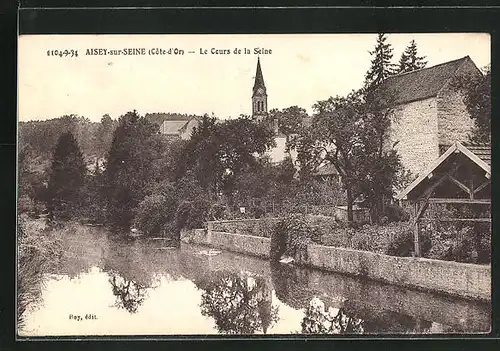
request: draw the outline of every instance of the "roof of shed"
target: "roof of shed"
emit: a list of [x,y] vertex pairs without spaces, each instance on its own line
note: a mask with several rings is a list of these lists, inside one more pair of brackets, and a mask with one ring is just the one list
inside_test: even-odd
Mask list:
[[468,164],[473,164],[483,171],[484,171],[487,177],[491,177],[491,166],[476,154],[469,148],[466,147],[459,142],[456,142],[451,145],[445,153],[444,153],[429,166],[425,172],[424,172],[407,187],[395,197],[398,201],[406,198],[410,195],[411,196],[413,192],[421,190],[429,185],[428,183],[430,178],[432,178],[432,173],[439,167],[446,164],[448,159],[452,158],[453,154],[461,154],[471,162]]

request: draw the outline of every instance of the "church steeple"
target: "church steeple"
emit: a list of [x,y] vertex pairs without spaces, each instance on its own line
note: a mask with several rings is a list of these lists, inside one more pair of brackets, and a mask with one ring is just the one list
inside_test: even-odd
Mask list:
[[253,88],[252,101],[252,117],[257,120],[260,121],[266,116],[268,111],[267,104],[267,93],[260,63],[260,58],[258,58],[255,79]]

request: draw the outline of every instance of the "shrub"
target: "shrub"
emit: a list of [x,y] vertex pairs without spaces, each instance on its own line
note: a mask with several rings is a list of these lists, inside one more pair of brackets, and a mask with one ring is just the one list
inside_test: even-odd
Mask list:
[[140,202],[136,211],[135,223],[141,231],[147,235],[151,235],[152,236],[160,234],[163,230],[166,223],[174,220],[175,211],[177,207],[174,196],[167,194],[159,194],[157,195],[150,195],[145,197],[143,201]]
[[390,204],[385,207],[385,212],[384,214],[387,218],[389,222],[397,222],[408,221],[410,218],[410,214],[404,210],[401,206],[394,204]]
[[[407,257],[412,256],[415,250],[413,228],[409,225],[405,225],[401,230],[397,232],[395,236],[392,237],[389,243],[386,253],[388,255],[394,256]],[[421,256],[427,256],[427,254],[431,248],[431,244],[430,235],[425,231],[421,231],[419,238],[419,242],[420,246]]]
[[274,260],[278,260],[282,255],[293,256],[298,263],[302,262],[304,253],[306,253],[307,245],[310,241],[320,242],[320,233],[317,227],[310,223],[305,215],[291,215],[281,220],[277,223],[271,236],[271,248],[270,257]]
[[178,230],[185,229],[190,229],[201,228],[204,226],[204,222],[207,220],[210,209],[210,204],[207,200],[201,199],[196,201],[183,201],[177,209],[176,216],[176,226]]
[[229,208],[224,204],[220,202],[217,202],[212,204],[208,212],[207,216],[209,220],[217,220],[228,219],[232,219]]

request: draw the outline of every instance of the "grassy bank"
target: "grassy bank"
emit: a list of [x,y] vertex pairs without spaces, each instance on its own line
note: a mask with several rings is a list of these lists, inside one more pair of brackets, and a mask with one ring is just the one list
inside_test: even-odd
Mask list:
[[86,270],[93,265],[98,265],[102,259],[103,253],[109,246],[109,242],[102,229],[84,226],[78,223],[67,223],[59,227],[52,227],[47,225],[44,219],[31,219],[26,216],[20,216],[18,222],[18,263],[17,286],[17,312],[18,326],[23,327],[25,315],[30,306],[40,301],[43,284],[43,274],[66,274],[73,277]]

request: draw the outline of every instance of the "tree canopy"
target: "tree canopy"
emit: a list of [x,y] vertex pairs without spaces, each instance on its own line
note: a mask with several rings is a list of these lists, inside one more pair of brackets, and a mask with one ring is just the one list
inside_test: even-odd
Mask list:
[[456,82],[453,83],[463,92],[463,100],[466,106],[468,112],[475,123],[475,127],[471,136],[471,141],[478,143],[491,143],[491,71],[489,66],[485,68],[486,73],[481,76],[475,76],[467,75],[458,77]]
[[369,52],[372,56],[371,65],[365,76],[364,89],[367,90],[372,90],[374,89],[390,76],[395,74],[396,70],[395,66],[391,61],[393,57],[393,49],[391,44],[387,42],[387,37],[385,33],[379,33],[377,37],[376,44],[374,50]]
[[203,187],[213,194],[225,193],[227,195],[231,195],[234,189],[237,176],[243,172],[247,166],[256,166],[258,156],[274,145],[273,132],[263,124],[256,123],[245,117],[224,121],[217,123],[216,118],[205,116],[199,125],[193,129],[192,136],[185,148],[183,170],[191,169]]
[[105,185],[103,189],[107,207],[108,220],[115,226],[121,228],[128,228],[133,218],[133,210],[144,197],[147,185],[151,182],[155,175],[151,166],[156,158],[153,146],[154,140],[158,132],[158,126],[139,116],[134,110],[120,117],[118,126],[114,132],[112,144],[106,162],[104,177]]
[[390,124],[390,110],[380,108],[379,104],[372,101],[366,101],[360,92],[353,92],[345,97],[331,97],[327,100],[319,101],[314,105],[315,113],[312,124],[300,137],[299,148],[299,160],[303,157],[305,165],[314,165],[327,160],[333,165],[342,179],[342,183],[346,191],[347,199],[348,221],[352,223],[352,210],[354,201],[359,195],[363,195],[368,204],[373,210],[374,217],[378,216],[381,201],[385,195],[392,195],[397,172],[402,168],[397,153],[386,145],[387,135]]
[[415,70],[424,68],[428,62],[425,60],[426,56],[418,56],[417,44],[413,39],[406,48],[400,57],[397,74],[403,73],[410,72]]
[[61,134],[56,145],[53,155],[47,191],[47,207],[51,216],[57,219],[67,219],[73,215],[80,205],[81,197],[80,191],[84,184],[86,171],[86,167],[84,162],[82,153],[73,135],[70,132]]

